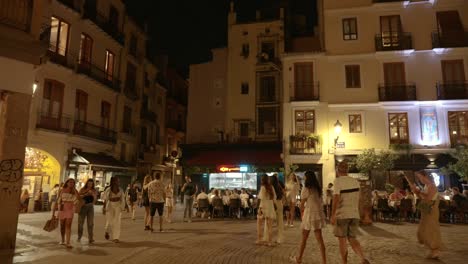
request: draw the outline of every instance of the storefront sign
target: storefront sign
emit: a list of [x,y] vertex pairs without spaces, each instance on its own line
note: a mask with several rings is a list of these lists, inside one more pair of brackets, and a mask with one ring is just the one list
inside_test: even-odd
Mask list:
[[217,171],[220,172],[226,173],[229,172],[247,172],[248,170],[248,166],[240,166],[226,165],[222,165],[217,167]]
[[436,108],[431,106],[429,107],[421,107],[420,110],[421,133],[421,134],[423,145],[434,145],[438,144],[439,137],[438,132],[438,122],[436,112]]
[[337,148],[345,149],[345,142],[337,142],[336,147]]

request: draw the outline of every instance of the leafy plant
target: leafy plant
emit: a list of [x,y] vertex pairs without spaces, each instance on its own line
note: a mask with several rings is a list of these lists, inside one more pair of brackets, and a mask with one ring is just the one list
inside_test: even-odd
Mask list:
[[456,163],[450,163],[445,170],[442,171],[450,173],[455,173],[461,178],[466,181],[468,181],[468,149],[466,148],[458,148],[455,153],[451,153],[452,157],[453,157],[458,160],[457,161]]
[[391,144],[389,148],[398,153],[404,152],[408,158],[411,154],[411,152],[413,149],[414,148],[412,144]]
[[378,153],[373,149],[366,149],[354,159],[354,163],[357,169],[362,173],[370,177],[373,170],[388,171],[394,167],[394,163],[398,156],[389,151],[381,151]]

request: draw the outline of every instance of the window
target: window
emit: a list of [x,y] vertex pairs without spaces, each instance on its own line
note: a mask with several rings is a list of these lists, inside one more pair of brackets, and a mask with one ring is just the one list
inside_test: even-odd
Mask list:
[[349,115],[349,133],[362,133],[362,118],[361,114],[353,114]]
[[313,63],[294,63],[294,99],[299,100],[311,100],[315,99],[318,95],[318,88],[317,91],[315,89],[313,75]]
[[54,80],[46,79],[44,85],[44,90],[42,103],[41,108],[41,113],[42,117],[59,118],[61,116],[63,105],[64,84]]
[[315,131],[315,111],[313,110],[296,110],[295,113],[295,133],[298,134],[313,134]]
[[126,145],[125,143],[121,143],[120,158],[121,161],[126,161]]
[[136,57],[137,51],[137,37],[133,34],[131,34],[130,37],[129,49],[129,53],[135,57]]
[[360,65],[347,65],[345,66],[346,84],[346,88],[359,88],[361,87],[360,76]]
[[80,49],[79,56],[79,61],[80,67],[89,69],[91,65],[92,52],[93,40],[87,35],[83,33],[81,35]]
[[449,111],[448,114],[449,126],[449,130],[452,147],[458,144],[468,144],[468,111]]
[[398,47],[400,44],[401,26],[400,16],[398,15],[394,15],[390,16],[381,16],[380,19],[381,32],[382,42],[382,46],[385,47]]
[[109,22],[113,27],[118,28],[119,22],[119,12],[115,7],[111,5],[109,11]]
[[258,123],[258,127],[257,134],[263,136],[276,136],[278,132],[278,107],[259,107],[258,109],[257,107]]
[[132,109],[129,107],[128,106],[124,106],[123,121],[123,127],[122,131],[125,133],[131,133],[132,128],[131,125],[132,113]]
[[241,122],[239,125],[239,133],[240,137],[244,138],[248,138],[249,136],[249,123],[247,122]]
[[160,144],[161,143],[160,138],[160,128],[159,124],[156,124],[155,133],[156,144]]
[[147,132],[147,128],[144,126],[142,126],[141,129],[141,137],[140,139],[141,145],[146,146],[147,144],[147,137],[148,133]]
[[343,30],[343,40],[357,40],[358,38],[357,23],[357,19],[355,18],[346,18],[342,20]]
[[263,62],[272,61],[276,56],[275,50],[275,46],[274,42],[269,41],[267,42],[262,42],[261,45],[261,61]]
[[144,82],[146,88],[147,86],[147,89],[150,85],[150,83],[149,76],[147,72],[144,72]]
[[51,17],[51,24],[50,41],[49,50],[60,55],[65,56],[67,51],[68,39],[69,29],[70,25],[59,18],[55,17]]
[[241,85],[241,94],[248,94],[249,92],[249,84],[247,82],[243,82]]
[[104,129],[105,128],[109,129],[110,125],[110,117],[111,105],[109,102],[103,101],[101,103],[101,125]]
[[106,50],[106,56],[105,67],[106,79],[110,81],[114,80],[113,79],[114,65],[114,54],[108,50]]
[[408,144],[409,142],[408,127],[408,120],[407,113],[390,113],[388,114],[389,122],[390,144]]
[[127,67],[126,84],[126,89],[134,91],[136,90],[136,67],[131,63],[127,63]]
[[75,120],[78,121],[86,122],[87,118],[88,93],[87,95],[87,93],[81,90],[77,90],[76,92],[75,109]]
[[406,83],[405,72],[405,66],[403,62],[396,62],[394,63],[385,63],[383,64],[384,70],[384,80],[385,84],[389,86],[394,85],[402,85]]
[[275,102],[277,101],[276,90],[276,80],[275,76],[261,76],[259,81],[260,81],[258,93],[258,102],[264,103]]
[[242,50],[241,55],[242,56],[245,58],[247,58],[249,56],[250,48],[249,44],[248,43],[244,43],[242,46]]
[[449,84],[460,83],[464,83],[465,81],[465,76],[464,69],[463,60],[443,60],[441,63],[442,67],[442,71],[443,79],[444,83]]

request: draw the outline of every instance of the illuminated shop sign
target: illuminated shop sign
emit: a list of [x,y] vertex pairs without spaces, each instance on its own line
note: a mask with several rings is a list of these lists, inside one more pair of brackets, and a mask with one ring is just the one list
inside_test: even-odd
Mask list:
[[248,172],[248,166],[240,165],[241,166],[227,165],[222,165],[217,167],[217,171],[220,172],[226,173],[229,172]]

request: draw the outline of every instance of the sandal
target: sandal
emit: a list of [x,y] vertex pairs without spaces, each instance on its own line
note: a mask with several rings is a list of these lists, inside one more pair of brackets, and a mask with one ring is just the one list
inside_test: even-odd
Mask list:
[[297,260],[299,259],[295,256],[290,256],[289,260],[294,263],[299,264],[303,262],[301,260]]
[[66,244],[66,248],[68,249],[72,249],[74,247],[70,244]]

